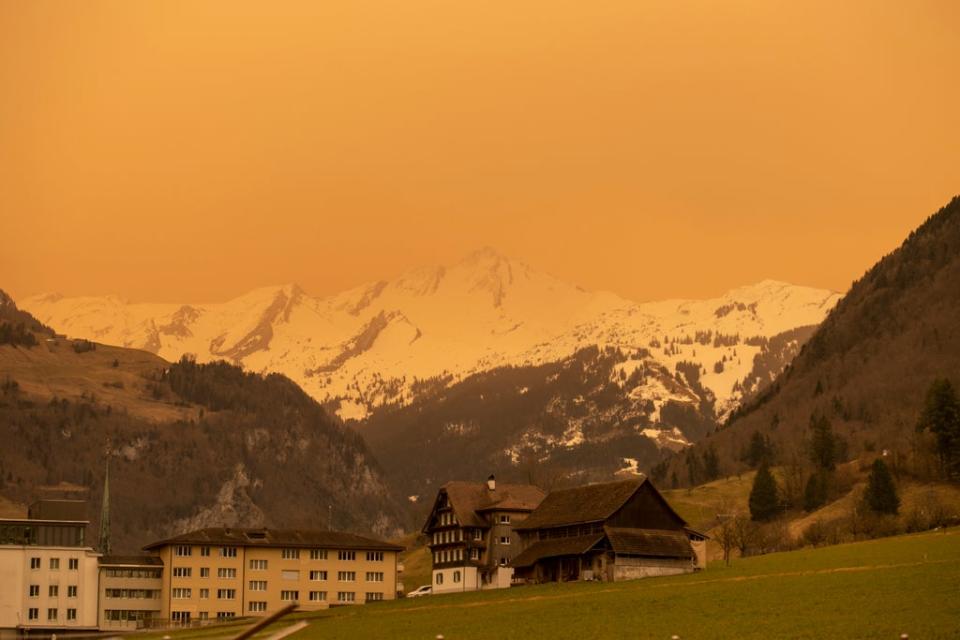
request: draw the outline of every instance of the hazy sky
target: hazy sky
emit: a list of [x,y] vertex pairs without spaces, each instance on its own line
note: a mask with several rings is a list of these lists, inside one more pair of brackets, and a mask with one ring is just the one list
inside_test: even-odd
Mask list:
[[314,0],[301,2],[57,2],[10,0],[0,3],[0,286],[18,297],[54,289],[70,295],[116,293],[137,301],[220,301],[257,286],[295,281],[317,296],[397,273],[411,266],[450,262],[486,244],[589,289],[609,289],[636,300],[710,295],[767,277],[841,290],[960,189],[960,1],[691,0],[527,1]]

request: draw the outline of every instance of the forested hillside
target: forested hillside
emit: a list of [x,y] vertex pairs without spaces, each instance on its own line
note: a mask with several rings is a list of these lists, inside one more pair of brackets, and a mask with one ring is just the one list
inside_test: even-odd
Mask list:
[[[933,432],[917,429],[929,390],[938,379],[960,384],[960,198],[955,198],[910,235],[900,248],[883,258],[857,281],[812,337],[785,373],[764,393],[733,415],[724,428],[674,460],[671,467],[659,469],[662,479],[673,473],[684,483],[708,481],[702,462],[705,451],[717,451],[721,475],[767,460],[794,468],[807,479],[798,485],[802,488],[819,469],[864,454],[885,454],[895,473],[930,478],[943,476]],[[824,463],[825,450],[832,458]]]
[[224,363],[200,365],[188,359],[172,364],[145,352],[57,338],[40,342],[31,348],[0,344],[0,436],[6,445],[0,450],[0,494],[22,504],[30,502],[38,486],[64,480],[92,487],[92,514],[95,527],[106,462],[110,461],[112,516],[115,550],[133,551],[150,540],[200,526],[230,525],[338,528],[392,535],[405,525],[404,515],[387,486],[379,467],[358,436],[344,427],[289,380],[278,374],[263,377]]

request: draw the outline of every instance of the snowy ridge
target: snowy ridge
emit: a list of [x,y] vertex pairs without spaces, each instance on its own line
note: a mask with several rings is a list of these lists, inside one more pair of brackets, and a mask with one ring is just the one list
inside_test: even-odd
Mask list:
[[[675,300],[638,304],[607,292],[589,292],[536,271],[524,263],[483,248],[453,266],[411,270],[393,281],[376,281],[327,298],[313,298],[295,285],[260,288],[225,303],[194,305],[130,303],[114,296],[66,298],[58,295],[40,295],[24,300],[20,306],[60,332],[120,346],[146,349],[172,361],[188,353],[204,360],[227,359],[257,372],[281,372],[298,383],[317,400],[338,403],[340,417],[362,419],[379,406],[390,403],[409,403],[427,383],[451,384],[471,374],[507,365],[534,365],[561,360],[584,346],[596,345],[648,350],[650,362],[673,372],[684,361],[700,366],[700,384],[715,397],[717,414],[721,417],[734,408],[743,393],[735,387],[749,374],[761,341],[787,330],[820,323],[841,297],[837,293],[768,280],[736,289],[712,300]],[[671,389],[652,376],[647,389],[631,392],[647,394],[657,407],[668,400],[695,402],[698,396],[680,385]],[[622,365],[632,369],[648,366],[642,358]]]

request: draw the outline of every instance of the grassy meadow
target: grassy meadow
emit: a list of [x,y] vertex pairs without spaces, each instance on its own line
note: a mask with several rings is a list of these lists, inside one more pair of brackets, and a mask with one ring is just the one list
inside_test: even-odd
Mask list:
[[[703,573],[620,583],[575,583],[520,587],[501,591],[436,596],[344,608],[295,616],[309,621],[309,626],[289,637],[299,640],[432,639],[441,634],[448,640],[488,640],[510,638],[576,639],[669,638],[675,634],[684,639],[859,638],[897,638],[906,631],[914,639],[960,638],[960,529],[948,530],[734,560],[731,568],[715,562]],[[174,640],[217,637],[216,629],[174,635]],[[275,625],[268,634],[290,624],[286,622]]]

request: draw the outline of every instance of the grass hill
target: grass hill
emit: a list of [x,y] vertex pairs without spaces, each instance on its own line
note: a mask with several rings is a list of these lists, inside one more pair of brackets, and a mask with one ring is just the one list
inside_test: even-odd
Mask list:
[[[727,639],[896,638],[907,632],[911,638],[944,639],[960,636],[960,602],[953,587],[960,581],[960,530],[949,530],[735,560],[731,568],[715,562],[703,573],[618,583],[584,582],[523,587],[487,592],[434,596],[337,609],[299,616],[310,624],[294,636],[295,640],[374,638],[421,640],[441,635],[452,640],[498,640],[509,637],[563,640],[639,638]],[[174,640],[223,638],[238,632],[234,628],[172,633]],[[264,637],[290,623],[281,622],[268,629]]]
[[201,526],[275,526],[320,528],[333,527],[391,536],[405,525],[405,517],[362,439],[330,416],[292,382],[281,375],[260,376],[223,363],[199,365],[187,359],[173,364],[146,352],[62,338],[32,326],[35,344],[0,344],[0,436],[6,445],[0,450],[0,502],[8,512],[32,501],[38,487],[66,480],[92,488],[90,517],[95,528],[107,458],[110,463],[114,551],[132,551],[154,539]]

